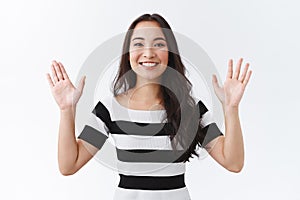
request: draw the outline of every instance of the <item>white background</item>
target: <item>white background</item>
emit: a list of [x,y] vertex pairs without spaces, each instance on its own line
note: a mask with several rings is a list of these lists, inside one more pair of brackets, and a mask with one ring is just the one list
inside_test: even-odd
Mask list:
[[192,199],[224,199],[233,200],[274,199],[300,199],[299,120],[300,97],[298,86],[299,74],[300,31],[299,24],[300,14],[298,1],[261,0],[243,1],[232,0],[222,1],[161,1],[157,0],[147,1],[99,1],[93,0],[79,1],[60,1],[56,0],[46,1],[31,0],[23,1],[12,0],[0,2],[0,47],[1,69],[0,86],[1,92],[0,107],[1,121],[0,132],[1,136],[0,155],[0,199],[26,199],[30,200],[45,199],[112,199],[119,178],[117,173],[92,160],[75,175],[64,177],[59,172],[57,162],[57,150],[59,111],[50,91],[45,74],[49,72],[51,60],[56,59],[64,63],[71,79],[75,80],[78,71],[89,54],[100,44],[115,35],[124,32],[135,18],[144,13],[159,13],[166,18],[174,30],[189,37],[203,47],[218,68],[221,77],[225,78],[228,58],[237,60],[240,56],[252,64],[253,75],[240,106],[240,116],[243,128],[246,154],[245,166],[240,174],[229,173],[210,158],[202,160],[195,160],[187,165],[186,180]]

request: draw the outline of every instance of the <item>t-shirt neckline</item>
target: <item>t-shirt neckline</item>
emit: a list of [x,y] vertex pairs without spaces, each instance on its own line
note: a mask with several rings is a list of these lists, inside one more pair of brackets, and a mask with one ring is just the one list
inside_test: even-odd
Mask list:
[[117,105],[121,108],[129,111],[138,112],[163,112],[167,111],[165,109],[161,110],[163,109],[159,110],[141,110],[131,109],[124,106],[120,104],[114,96],[113,95],[113,99]]

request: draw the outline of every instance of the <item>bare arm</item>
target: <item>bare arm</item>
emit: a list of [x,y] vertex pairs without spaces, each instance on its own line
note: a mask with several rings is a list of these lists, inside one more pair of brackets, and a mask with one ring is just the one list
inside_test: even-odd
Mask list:
[[99,149],[80,139],[75,139],[75,127],[73,110],[61,110],[60,115],[61,116],[59,128],[58,152],[58,160],[60,172],[64,175],[71,175],[78,171],[84,165],[96,154]]
[[59,129],[58,152],[58,161],[60,172],[64,175],[70,175],[76,172],[84,165],[89,161],[98,150],[97,148],[80,139],[76,140],[75,135],[75,120],[76,106],[78,101],[81,96],[83,90],[85,78],[82,78],[79,84],[78,88],[75,88],[71,82],[62,64],[55,61],[53,61],[51,67],[52,74],[52,78],[48,73],[47,76],[48,81],[51,88],[52,94],[60,109],[60,122]]
[[234,76],[232,66],[233,62],[231,59],[229,62],[228,72],[226,80],[223,88],[218,85],[216,77],[213,78],[213,83],[216,94],[221,102],[223,107],[223,110],[225,118],[225,136],[221,136],[211,141],[206,147],[209,153],[217,162],[230,171],[235,172],[239,172],[242,170],[244,163],[244,145],[243,141],[242,130],[239,117],[239,104],[244,92],[246,86],[250,78],[252,71],[247,72],[248,70],[249,64],[247,63],[244,70],[242,75],[240,75],[240,70],[242,62],[242,59],[240,59],[237,65],[236,70]]
[[239,172],[242,170],[244,163],[244,146],[242,132],[237,108],[229,108],[224,112],[225,118],[225,136],[221,136],[210,142],[206,147],[210,155],[221,165],[228,170],[234,172]]

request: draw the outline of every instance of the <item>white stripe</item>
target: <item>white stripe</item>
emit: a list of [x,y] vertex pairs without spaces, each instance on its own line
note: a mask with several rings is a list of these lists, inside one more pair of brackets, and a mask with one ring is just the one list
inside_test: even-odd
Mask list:
[[165,122],[166,120],[166,111],[164,110],[135,110],[126,108],[119,103],[113,96],[107,96],[101,101],[106,108],[107,108],[110,114],[112,122],[113,121],[122,120],[135,122],[148,123],[158,123]]
[[[117,148],[122,149],[145,149],[164,150],[172,150],[171,141],[169,137],[167,136],[150,136],[130,135],[126,135],[114,134],[112,133],[111,135],[113,138],[115,142]],[[177,150],[183,150],[183,149],[179,144]]]
[[186,169],[185,163],[141,163],[134,162],[136,163],[128,162],[123,162],[118,160],[117,163],[118,170],[120,174],[128,175],[143,176],[172,176],[179,175],[185,173]]
[[210,111],[208,111],[204,114],[203,115],[201,119],[201,123],[202,127],[205,127],[210,124],[214,122],[212,114]]
[[134,110],[127,110],[123,108],[115,107],[111,108],[109,108],[109,112],[111,113],[111,117],[112,121],[122,120],[127,121],[145,123],[160,123],[165,121],[167,119],[164,119],[165,111],[154,111]]
[[178,189],[168,190],[140,190],[128,189],[120,188],[118,187],[115,192],[114,198],[112,199],[117,200],[133,200],[137,199],[148,200],[164,200],[168,199],[175,200],[191,200],[188,189],[186,187]]
[[91,113],[90,114],[86,124],[87,125],[94,128],[95,129],[107,136],[108,136],[109,130],[103,121],[96,116],[95,114]]

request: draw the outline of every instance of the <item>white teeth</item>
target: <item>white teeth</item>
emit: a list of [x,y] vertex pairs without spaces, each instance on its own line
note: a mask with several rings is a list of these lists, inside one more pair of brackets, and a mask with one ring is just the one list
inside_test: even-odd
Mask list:
[[142,65],[148,67],[152,67],[157,65],[157,63],[153,63],[146,62],[142,63]]

